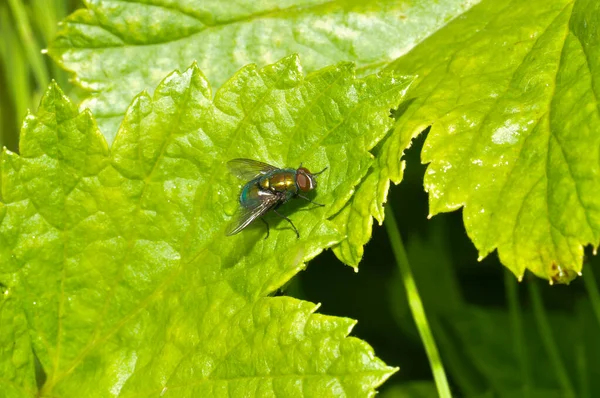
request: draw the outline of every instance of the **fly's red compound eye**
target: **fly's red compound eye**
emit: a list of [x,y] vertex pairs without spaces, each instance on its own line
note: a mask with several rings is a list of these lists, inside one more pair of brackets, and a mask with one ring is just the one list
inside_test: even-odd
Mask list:
[[296,176],[296,180],[297,184],[301,191],[306,192],[310,191],[310,190],[314,189],[315,186],[314,181],[311,176],[306,169],[302,168],[299,168]]

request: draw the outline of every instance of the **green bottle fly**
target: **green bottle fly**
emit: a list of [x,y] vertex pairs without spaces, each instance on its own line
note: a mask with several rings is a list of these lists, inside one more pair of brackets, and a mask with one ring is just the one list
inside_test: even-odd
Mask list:
[[241,231],[257,219],[261,219],[267,226],[267,238],[269,234],[269,225],[263,217],[267,212],[272,211],[290,223],[298,238],[299,232],[291,220],[277,211],[278,207],[293,198],[299,197],[319,206],[324,206],[314,202],[304,194],[313,190],[317,187],[316,176],[324,172],[326,168],[317,173],[312,173],[301,165],[298,169],[288,168],[281,169],[268,164],[249,159],[238,158],[232,160],[227,163],[231,172],[240,178],[248,181],[243,187],[239,197],[240,209],[232,222],[227,229],[227,235],[234,235]]

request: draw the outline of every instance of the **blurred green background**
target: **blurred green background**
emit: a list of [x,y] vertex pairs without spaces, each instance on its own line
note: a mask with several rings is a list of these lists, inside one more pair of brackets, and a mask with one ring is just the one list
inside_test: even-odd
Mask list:
[[[405,155],[408,166],[403,184],[392,188],[388,202],[394,209],[410,262],[455,397],[600,397],[600,298],[589,263],[584,267],[584,278],[579,278],[568,286],[551,286],[528,275],[521,284],[502,267],[494,253],[478,263],[476,251],[465,233],[461,212],[439,215],[427,221],[427,196],[423,189],[424,165],[420,164],[419,155],[426,131]],[[323,304],[319,312],[358,319],[353,335],[367,341],[387,364],[402,368],[381,389],[383,397],[423,397],[436,396],[429,364],[413,321],[385,228],[376,226],[358,273],[340,263],[331,252],[324,253],[286,287],[285,294]],[[42,52],[57,30],[59,21],[82,4],[78,1],[54,0],[3,0],[0,4],[0,144],[17,152],[19,129],[28,109],[35,111],[42,92],[54,78],[71,98],[76,99],[79,93],[69,82],[67,73],[61,70]],[[595,257],[588,255],[589,262],[595,262]]]
[[23,120],[29,110],[35,111],[42,93],[52,79],[56,80],[66,93],[70,93],[72,87],[68,81],[68,74],[63,71],[46,56],[42,52],[59,28],[59,22],[75,9],[82,6],[82,2],[74,0],[1,0],[0,6],[0,144],[16,152],[18,144],[18,133]]

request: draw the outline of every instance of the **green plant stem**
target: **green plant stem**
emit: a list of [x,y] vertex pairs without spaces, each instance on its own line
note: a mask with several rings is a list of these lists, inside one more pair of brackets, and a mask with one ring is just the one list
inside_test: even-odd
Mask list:
[[591,305],[595,316],[598,323],[600,326],[600,295],[593,271],[592,267],[589,264],[585,266],[583,273],[583,278],[585,286],[589,296]]
[[532,385],[532,379],[529,360],[526,350],[525,337],[524,335],[522,310],[518,295],[518,284],[514,274],[505,269],[504,276],[504,283],[508,302],[510,325],[512,329],[512,335],[514,343],[514,350],[519,362],[522,377],[523,397],[528,397],[530,394],[530,388]]
[[[33,0],[31,4],[32,24],[38,28],[41,34],[42,46],[46,47],[55,36],[60,21],[67,15],[69,6],[65,0]],[[64,88],[68,86],[68,79],[66,73],[54,62],[49,62],[49,75],[58,82],[60,86]]]
[[32,31],[29,19],[28,19],[24,4],[18,0],[9,0],[8,2],[11,9],[20,38],[22,40],[27,58],[31,65],[38,87],[46,88],[49,82],[49,77],[41,54],[39,50],[39,45],[37,44]]
[[13,151],[17,150],[18,134],[21,121],[27,114],[27,109],[32,106],[31,87],[29,77],[30,72],[28,63],[24,54],[22,45],[13,22],[10,17],[10,10],[6,4],[1,4],[0,9],[0,61],[5,75],[0,77],[0,86],[4,84],[4,94],[0,99],[0,106],[4,109],[2,123],[0,132],[2,144]]
[[386,218],[385,224],[393,251],[407,294],[408,303],[416,325],[425,348],[435,381],[438,393],[441,398],[451,398],[451,394],[444,368],[429,325],[426,316],[425,312],[410,266],[397,224],[390,204],[388,203],[385,208]]
[[553,336],[546,314],[539,289],[537,280],[531,279],[529,285],[529,293],[533,308],[534,315],[543,345],[549,357],[551,365],[554,369],[556,377],[563,391],[565,398],[573,398],[576,396],[568,374],[558,351],[556,342]]
[[577,374],[579,377],[579,385],[580,387],[578,393],[578,398],[590,398],[591,396],[589,385],[588,372],[588,365],[586,359],[586,347],[582,341],[578,341],[575,345],[576,363],[577,370]]

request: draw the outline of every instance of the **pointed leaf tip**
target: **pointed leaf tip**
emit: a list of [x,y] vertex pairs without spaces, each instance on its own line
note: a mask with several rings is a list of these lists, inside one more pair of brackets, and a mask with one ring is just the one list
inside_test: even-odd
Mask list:
[[[593,82],[599,78],[598,57],[594,55],[600,43],[598,35],[589,35],[591,18],[600,19],[600,10],[593,1],[554,1],[533,0],[523,3],[517,13],[503,2],[486,2],[453,21],[394,63],[394,69],[406,73],[418,73],[422,76],[415,87],[419,94],[397,121],[393,136],[404,144],[431,125],[422,153],[422,163],[429,163],[424,181],[429,194],[431,214],[455,210],[462,206],[466,231],[480,253],[490,253],[496,249],[502,263],[518,276],[527,268],[538,276],[562,283],[568,281],[581,270],[584,246],[600,242],[600,163],[596,152],[587,150],[600,146],[600,116],[597,103],[600,92]],[[466,38],[458,42],[452,39],[459,36]],[[518,30],[506,30],[511,26],[519,26]]]

